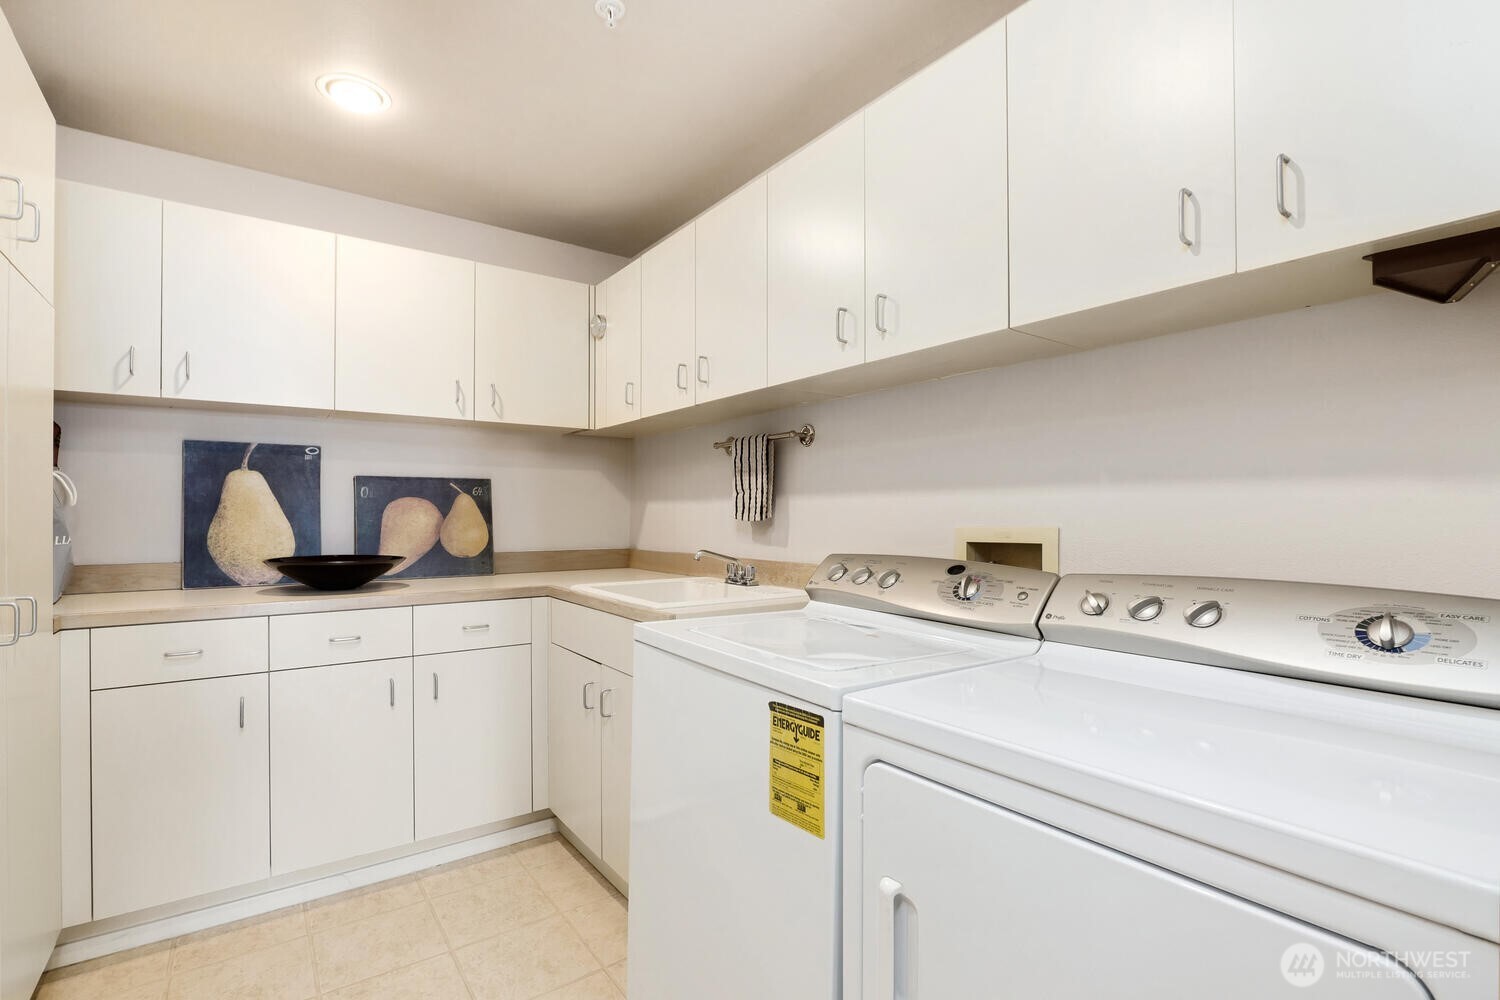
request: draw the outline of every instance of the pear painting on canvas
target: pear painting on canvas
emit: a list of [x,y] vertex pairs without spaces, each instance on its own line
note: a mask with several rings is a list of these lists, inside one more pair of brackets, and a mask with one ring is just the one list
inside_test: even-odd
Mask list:
[[493,572],[493,516],[490,480],[428,477],[393,477],[355,476],[355,551],[362,554],[400,555],[403,560],[386,578],[419,578],[489,574]]
[[320,480],[321,474],[321,448],[314,446],[229,442],[185,441],[183,455],[183,581],[185,587],[264,586],[284,581],[280,573],[267,567],[264,560],[280,556],[318,554],[321,548]]

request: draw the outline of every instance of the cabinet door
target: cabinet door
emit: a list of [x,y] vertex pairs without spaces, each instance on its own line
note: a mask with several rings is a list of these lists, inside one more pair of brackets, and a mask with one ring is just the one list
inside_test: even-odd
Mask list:
[[605,664],[601,669],[601,689],[599,707],[601,742],[602,846],[600,857],[622,878],[628,880],[630,817],[630,773],[632,718],[632,677]]
[[375,242],[340,236],[338,240],[337,299],[337,406],[340,410],[468,420],[473,417],[475,268],[474,262]]
[[412,659],[408,658],[281,671],[271,675],[271,834],[273,875],[282,875],[407,844],[413,841]]
[[600,854],[602,842],[601,817],[600,727],[598,717],[598,700],[602,669],[600,665],[554,644],[549,650],[548,681],[548,780],[550,808],[568,829],[596,854]]
[[768,383],[775,385],[864,362],[864,345],[859,312],[864,295],[864,115],[858,113],[772,169],[769,175],[769,280]]
[[415,835],[418,840],[453,833],[531,812],[531,671],[530,645],[418,656],[414,664]]
[[641,414],[641,264],[638,259],[605,281],[603,286],[607,309],[604,313],[606,322],[603,376],[605,387],[603,395],[604,415],[600,426],[609,426],[637,419]]
[[1020,8],[1007,18],[1009,83],[1011,323],[1015,327],[1232,273],[1235,269],[1233,24],[1231,0],[1153,0],[1144,4],[1098,4],[1083,0],[1049,0]]
[[693,405],[695,399],[693,366],[695,355],[695,224],[688,224],[648,251],[641,259],[641,390],[642,416],[649,416]]
[[1239,268],[1245,270],[1495,212],[1500,206],[1500,130],[1494,127],[1495,38],[1500,37],[1500,5],[1488,0],[1449,0],[1428,4],[1388,0],[1234,0],[1234,58],[1239,216]]
[[588,286],[577,282],[478,263],[476,267],[475,310],[475,418],[480,421],[574,428],[588,427]]
[[98,691],[92,695],[93,830],[93,916],[100,919],[265,879],[270,876],[270,793],[267,746],[268,691],[265,673]]
[[56,389],[82,392],[155,397],[161,395],[162,200],[60,179],[57,183],[57,340]]
[[[0,175],[17,178],[25,188],[21,220],[0,220],[0,252],[49,303],[53,302],[54,234],[54,203],[56,124],[46,101],[2,13],[0,17],[0,127]],[[16,182],[0,178],[0,214],[12,215],[18,210]]]
[[334,320],[334,236],[329,233],[167,201],[163,209],[161,393],[164,398],[329,409],[333,406]]
[[768,178],[764,174],[704,213],[696,222],[696,292],[695,296],[697,353],[693,370],[697,402],[723,398],[767,386],[767,214]]
[[1007,203],[1005,23],[1001,21],[875,102],[865,111],[866,173],[866,283],[864,319],[866,361],[887,357],[1006,328],[1008,321]]

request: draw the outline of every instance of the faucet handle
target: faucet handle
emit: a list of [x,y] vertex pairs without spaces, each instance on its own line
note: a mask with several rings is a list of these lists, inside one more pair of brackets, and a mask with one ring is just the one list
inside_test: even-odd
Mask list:
[[741,580],[744,585],[749,586],[757,585],[756,576],[756,566],[747,564],[741,567]]

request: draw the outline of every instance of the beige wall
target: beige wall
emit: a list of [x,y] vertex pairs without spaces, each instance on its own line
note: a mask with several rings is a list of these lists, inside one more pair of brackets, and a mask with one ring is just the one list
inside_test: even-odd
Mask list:
[[[958,525],[1057,525],[1063,571],[1154,572],[1300,579],[1500,596],[1500,283],[1497,279],[1456,305],[1438,306],[1386,292],[1327,306],[656,436],[636,442],[632,539],[642,549],[680,550],[706,546],[753,558],[813,561],[840,549],[948,554]],[[814,447],[779,444],[777,518],[764,528],[731,521],[729,460],[710,445],[727,434],[786,430],[807,420],[818,427]]]

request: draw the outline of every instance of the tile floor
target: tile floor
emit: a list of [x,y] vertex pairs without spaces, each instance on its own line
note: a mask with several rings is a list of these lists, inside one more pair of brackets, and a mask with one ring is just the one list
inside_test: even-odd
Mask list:
[[36,1000],[432,1000],[624,1000],[627,914],[623,898],[564,840],[552,835],[391,881],[47,973],[37,992]]

